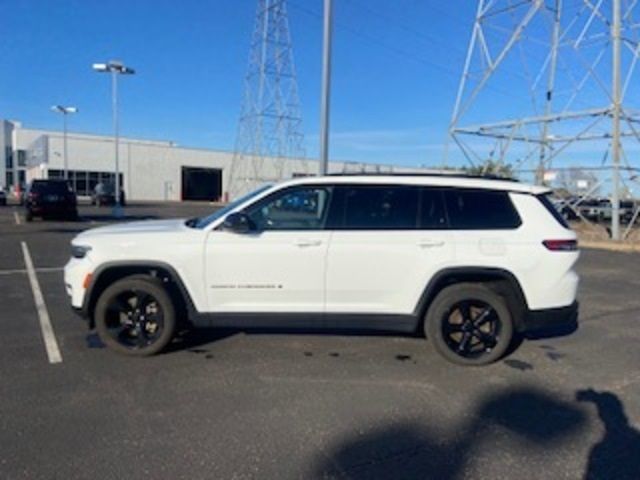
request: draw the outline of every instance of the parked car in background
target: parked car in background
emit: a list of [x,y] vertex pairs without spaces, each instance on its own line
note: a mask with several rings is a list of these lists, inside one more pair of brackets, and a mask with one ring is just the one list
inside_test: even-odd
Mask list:
[[578,199],[574,197],[559,198],[553,197],[549,199],[553,205],[556,209],[562,216],[566,221],[571,221],[579,219],[579,217],[574,209],[578,207],[571,208]]
[[0,206],[6,206],[7,204],[7,199],[6,192],[3,190],[5,189],[0,188]]
[[[115,205],[116,200],[115,197],[115,187],[113,183],[101,182],[96,185],[91,195],[91,204],[99,206],[106,205]],[[121,188],[120,193],[120,203],[123,207],[125,204],[125,195],[123,190]]]
[[74,220],[78,218],[77,203],[77,199],[75,194],[66,180],[34,180],[29,186],[25,192],[24,199],[24,205],[26,212],[25,218],[29,223],[34,217],[47,218],[54,217]]

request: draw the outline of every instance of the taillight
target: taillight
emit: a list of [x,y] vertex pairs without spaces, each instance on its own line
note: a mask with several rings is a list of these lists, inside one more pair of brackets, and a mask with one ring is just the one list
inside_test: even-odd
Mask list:
[[542,243],[548,250],[553,251],[574,251],[578,250],[578,244],[577,240],[573,239],[571,240],[544,240]]

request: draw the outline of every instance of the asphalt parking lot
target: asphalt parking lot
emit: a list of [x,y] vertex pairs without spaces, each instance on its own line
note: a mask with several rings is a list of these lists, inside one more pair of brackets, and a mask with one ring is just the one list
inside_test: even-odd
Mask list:
[[[62,268],[69,254],[69,241],[77,232],[111,221],[107,208],[80,207],[81,222],[35,221],[27,225],[20,209],[0,206],[0,478],[17,478],[152,478],[156,479],[233,478],[416,478],[565,478],[640,479],[640,298],[639,255],[585,249],[580,260],[580,329],[571,336],[526,342],[506,359],[487,368],[462,368],[444,362],[424,340],[415,337],[280,334],[205,331],[191,334],[163,354],[148,359],[126,358],[106,350],[69,309],[62,281]],[[61,360],[51,364],[45,345],[32,284],[25,266],[25,251],[30,255]],[[128,206],[129,218],[156,218],[200,215],[213,209],[210,205]]]

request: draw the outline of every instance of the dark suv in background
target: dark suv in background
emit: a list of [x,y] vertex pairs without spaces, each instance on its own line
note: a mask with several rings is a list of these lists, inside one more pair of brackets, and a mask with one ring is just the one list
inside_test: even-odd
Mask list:
[[66,180],[34,180],[26,190],[24,198],[24,204],[26,211],[26,220],[30,221],[35,217],[47,218],[48,217],[58,217],[72,220],[76,220],[78,216],[77,205],[77,199],[75,194]]

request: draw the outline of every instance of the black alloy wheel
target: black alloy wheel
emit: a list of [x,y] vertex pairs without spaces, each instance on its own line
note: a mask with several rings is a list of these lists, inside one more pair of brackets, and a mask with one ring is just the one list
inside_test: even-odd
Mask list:
[[495,309],[489,304],[480,300],[464,300],[453,305],[449,311],[445,313],[441,322],[443,338],[451,351],[464,358],[478,358],[492,351],[498,343],[500,334],[501,324],[500,319]]
[[500,359],[507,351],[514,337],[514,332],[512,316],[505,299],[488,285],[481,283],[461,283],[446,287],[436,295],[427,312],[425,319],[425,333],[440,354],[451,362],[463,365],[485,365]]
[[111,298],[107,308],[107,315],[105,320],[107,331],[112,338],[125,347],[142,349],[154,343],[160,336],[164,327],[164,314],[162,308],[154,297],[146,291],[137,289],[123,292]]
[[156,354],[167,345],[173,337],[175,329],[175,310],[171,299],[161,281],[157,278],[141,275],[136,275],[119,280],[106,289],[101,295],[96,306],[95,315],[96,328],[103,342],[108,346],[122,353],[142,356]]

